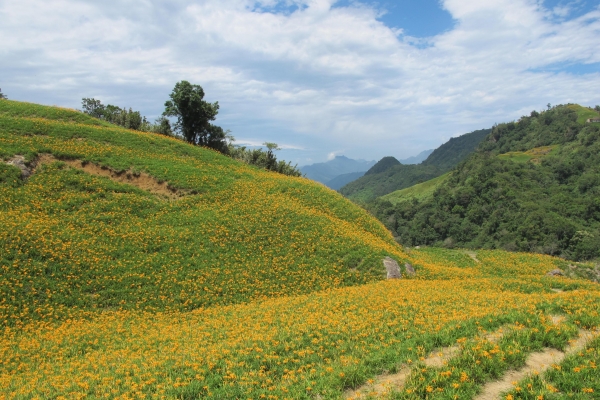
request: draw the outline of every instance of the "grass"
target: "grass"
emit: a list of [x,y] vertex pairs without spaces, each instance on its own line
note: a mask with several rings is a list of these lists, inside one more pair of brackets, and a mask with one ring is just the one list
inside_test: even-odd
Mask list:
[[509,160],[520,163],[533,162],[539,162],[541,158],[552,154],[556,152],[559,147],[557,144],[552,146],[546,146],[534,148],[525,152],[518,152],[520,151],[510,152],[498,155],[499,158]]
[[[0,246],[0,399],[60,398],[275,399],[340,399],[346,389],[357,387],[385,371],[394,371],[404,364],[419,366],[420,358],[435,348],[462,342],[463,352],[445,369],[417,369],[399,398],[469,398],[485,381],[522,362],[524,355],[542,346],[561,347],[577,327],[594,327],[600,325],[600,286],[584,280],[546,277],[547,271],[564,266],[564,261],[547,256],[497,251],[477,251],[477,262],[463,251],[431,248],[402,250],[379,222],[332,190],[303,178],[292,178],[242,164],[207,149],[190,146],[175,139],[116,128],[73,111],[0,100],[0,157],[6,160],[19,153],[32,162],[39,154],[50,153],[60,159],[78,159],[119,170],[136,169],[193,194],[173,202],[132,186],[82,172],[59,161],[42,166],[25,182],[16,167],[0,164]],[[414,264],[417,278],[384,281],[383,256]],[[518,323],[523,330],[493,346],[478,340],[479,332]],[[548,330],[547,314],[566,314],[567,326]]]
[[567,106],[567,107],[577,112],[577,122],[582,124],[586,123],[586,120],[590,118],[599,118],[600,114],[596,111],[591,108],[581,106],[577,104],[571,104]]
[[389,201],[394,205],[400,202],[416,198],[414,199],[422,200],[433,196],[433,194],[439,185],[440,186],[450,176],[450,172],[449,172],[440,176],[422,183],[414,185],[408,188],[402,189],[383,196],[380,199]]
[[50,153],[59,158],[83,160],[118,170],[136,169],[176,187],[197,193],[171,203],[135,187],[84,173],[58,162],[45,166],[25,182],[19,180],[17,167],[0,164],[0,223],[4,228],[0,234],[2,280],[0,284],[0,324],[9,326],[50,316],[71,317],[80,313],[106,310],[185,311],[218,304],[222,305],[372,282],[381,279],[381,258],[388,254],[400,260],[404,256],[389,233],[364,211],[343,199],[341,195],[303,178],[292,179],[248,166],[209,150],[192,146],[171,138],[105,126],[77,112],[3,100],[0,104],[0,156],[6,159],[20,153],[30,160],[40,153]]
[[541,375],[534,375],[516,383],[514,388],[506,395],[506,399],[521,399],[532,400],[541,398],[549,400],[567,398],[583,400],[597,398],[600,391],[600,376],[597,365],[600,361],[600,337],[594,340],[585,350],[567,357],[560,365],[554,365],[545,373]]

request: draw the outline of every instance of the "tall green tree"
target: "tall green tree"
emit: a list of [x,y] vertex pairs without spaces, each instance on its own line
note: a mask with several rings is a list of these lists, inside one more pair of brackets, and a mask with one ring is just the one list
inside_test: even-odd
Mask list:
[[98,118],[103,118],[105,113],[105,107],[100,100],[92,98],[82,98],[82,111],[87,114],[93,117]]
[[2,92],[0,87],[0,89],[0,99],[7,99],[7,98]]
[[222,128],[210,123],[216,119],[219,108],[218,102],[211,103],[204,100],[204,91],[200,85],[191,84],[187,81],[181,81],[176,84],[170,96],[170,100],[165,103],[165,110],[163,114],[165,116],[177,117],[177,121],[174,128],[187,142],[203,146],[211,147],[223,152],[227,152],[226,135]]

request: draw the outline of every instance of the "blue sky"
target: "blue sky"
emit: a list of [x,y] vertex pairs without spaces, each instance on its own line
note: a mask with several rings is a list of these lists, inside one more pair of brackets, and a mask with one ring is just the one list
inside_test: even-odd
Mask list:
[[0,1],[0,88],[11,99],[78,108],[82,97],[96,97],[104,102],[135,109],[152,118],[159,115],[175,83],[183,79],[203,86],[208,101],[219,101],[221,108],[216,123],[231,131],[240,144],[259,145],[267,140],[281,145],[280,157],[302,165],[320,162],[337,155],[373,160],[390,155],[403,159],[438,146],[454,136],[515,119],[547,105],[573,102],[591,106],[600,104],[600,3],[586,0],[442,0],[403,1],[339,0],[193,0],[132,2],[127,0],[59,0],[50,2],[38,0]]

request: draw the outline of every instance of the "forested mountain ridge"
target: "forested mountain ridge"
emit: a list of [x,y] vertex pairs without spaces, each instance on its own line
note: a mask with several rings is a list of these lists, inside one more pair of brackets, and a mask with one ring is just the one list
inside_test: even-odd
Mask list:
[[340,189],[340,193],[354,201],[367,202],[388,194],[440,176],[449,170],[475,150],[477,146],[491,130],[485,129],[465,134],[459,137],[453,138],[433,151],[422,164],[410,165],[401,164],[395,157],[384,157],[367,172],[364,176],[352,182]]
[[481,129],[463,135],[458,137],[452,138],[447,142],[433,151],[433,153],[422,163],[426,165],[433,165],[443,170],[449,170],[470,155],[491,131],[491,129]]
[[581,123],[582,115],[588,115],[593,110],[576,105],[560,105],[541,113],[535,112],[516,121],[497,125],[469,158],[458,165],[430,197],[406,199],[394,205],[387,200],[377,200],[366,206],[406,245],[419,245],[423,244],[483,248],[500,248],[516,251],[530,251],[555,255],[573,259],[588,259],[600,256],[600,124]]

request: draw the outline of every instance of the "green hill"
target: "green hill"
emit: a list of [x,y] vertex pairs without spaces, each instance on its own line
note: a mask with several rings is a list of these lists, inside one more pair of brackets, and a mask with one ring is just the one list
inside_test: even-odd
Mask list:
[[340,193],[354,201],[363,203],[399,190],[404,189],[437,177],[448,171],[474,151],[477,146],[490,131],[487,129],[475,131],[450,140],[432,152],[425,161],[416,165],[402,165],[393,157],[385,157],[376,164],[362,177],[348,184],[340,189]]
[[407,188],[396,191],[378,198],[383,201],[388,201],[394,205],[402,201],[416,199],[421,201],[432,196],[440,185],[448,179],[450,173],[447,173],[419,184],[414,185]]
[[[0,325],[12,325],[16,315],[23,319],[54,315],[65,317],[77,312],[120,309],[143,310],[190,310],[213,305],[239,303],[255,299],[302,293],[375,281],[382,277],[381,259],[384,255],[403,256],[388,233],[374,218],[333,191],[303,178],[291,178],[249,166],[210,150],[189,145],[179,140],[154,134],[123,129],[70,110],[2,100],[0,104],[0,220],[0,265],[4,274],[0,284]],[[23,181],[18,167],[6,163],[20,154],[36,172]]]
[[397,202],[394,197],[372,203],[369,207],[406,245],[431,244],[480,248],[503,248],[508,250],[531,251],[556,255],[574,259],[586,259],[600,256],[600,141],[600,124],[588,124],[584,122],[592,110],[576,105],[559,106],[541,113],[533,112],[517,121],[498,125],[480,146],[477,152],[456,167],[444,182],[436,186],[434,196],[423,197],[399,196]]

